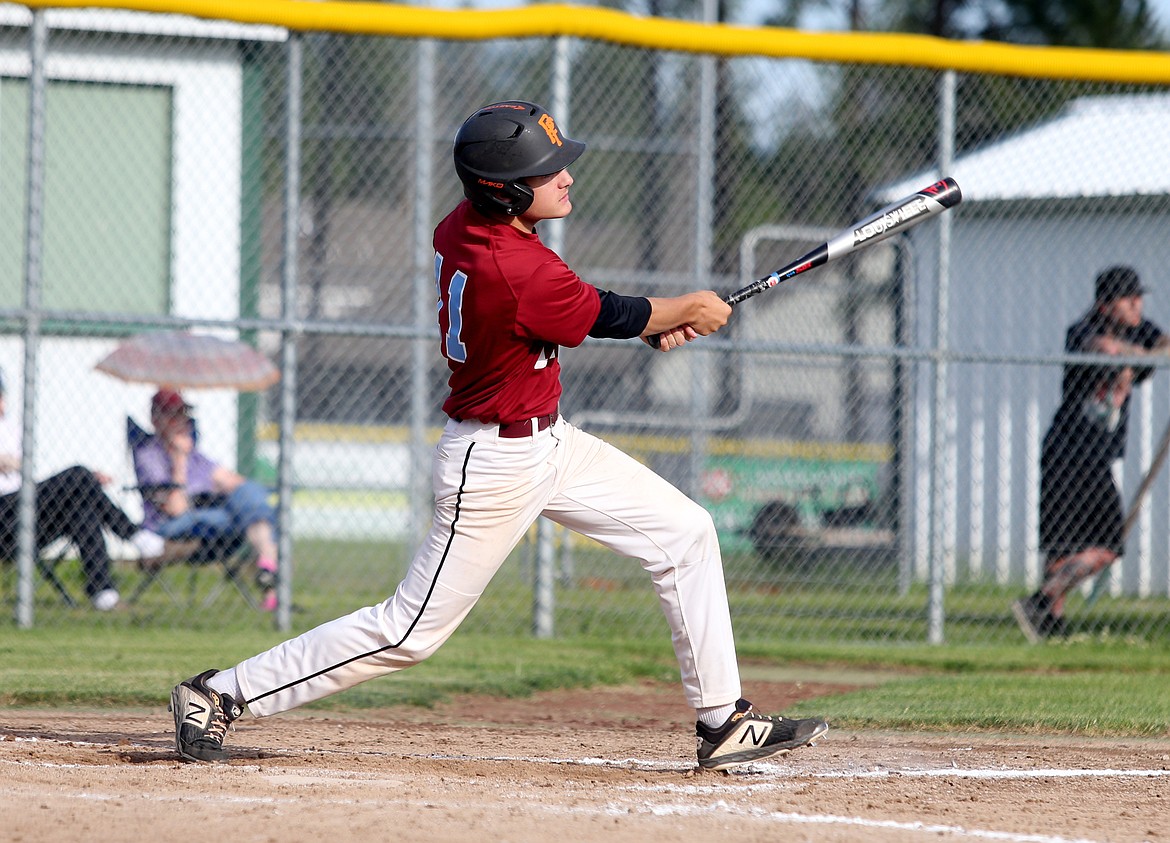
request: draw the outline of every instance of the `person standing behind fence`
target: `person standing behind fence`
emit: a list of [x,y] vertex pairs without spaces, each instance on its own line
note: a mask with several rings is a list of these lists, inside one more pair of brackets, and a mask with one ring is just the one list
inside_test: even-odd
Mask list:
[[722,328],[731,308],[711,290],[669,298],[630,297],[600,290],[582,281],[537,235],[537,223],[570,214],[570,167],[585,145],[563,135],[550,113],[535,104],[511,100],[479,109],[463,122],[454,142],[454,164],[467,198],[439,223],[434,236],[440,346],[450,368],[450,393],[443,407],[449,418],[433,454],[434,509],[432,526],[394,594],[385,601],[319,627],[225,671],[208,670],[179,684],[171,692],[177,750],[187,760],[223,760],[223,740],[229,725],[247,709],[256,717],[278,713],[416,664],[436,651],[469,613],[500,566],[541,514],[643,565],[669,623],[687,702],[696,710],[698,765],[713,770],[783,754],[811,743],[828,728],[824,720],[764,716],[742,697],[718,538],[710,514],[648,468],[612,446],[574,427],[559,415],[560,377],[559,346],[577,347],[588,337],[630,338],[662,334],[656,347],[664,351]]
[[[1063,614],[1068,593],[1107,568],[1124,552],[1124,506],[1113,468],[1124,456],[1131,393],[1134,386],[1149,377],[1154,368],[1074,363],[1064,366],[1061,403],[1044,438],[1041,457],[1040,546],[1046,560],[1042,583],[1035,593],[1012,604],[1013,614],[1025,636],[1034,643],[1069,634]],[[1128,357],[1168,354],[1170,339],[1159,327],[1142,316],[1144,288],[1136,271],[1129,266],[1113,266],[1101,272],[1095,280],[1095,303],[1090,310],[1067,330],[1065,349],[1067,353],[1092,353]]]

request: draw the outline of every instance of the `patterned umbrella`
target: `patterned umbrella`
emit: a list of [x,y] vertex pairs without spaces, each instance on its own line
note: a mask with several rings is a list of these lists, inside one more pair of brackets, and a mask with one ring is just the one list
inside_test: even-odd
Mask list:
[[175,388],[231,388],[240,391],[260,391],[279,381],[280,373],[269,359],[245,343],[181,331],[143,333],[124,342],[97,364],[96,369],[125,381],[163,385]]

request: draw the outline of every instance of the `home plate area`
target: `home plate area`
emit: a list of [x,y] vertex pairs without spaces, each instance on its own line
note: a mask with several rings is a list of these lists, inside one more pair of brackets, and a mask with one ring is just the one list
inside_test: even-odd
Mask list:
[[455,699],[430,708],[296,712],[263,720],[243,718],[229,736],[233,760],[212,766],[178,761],[166,709],[125,711],[6,710],[0,716],[0,815],[5,817],[5,840],[45,843],[190,837],[239,841],[317,841],[332,833],[418,841],[582,841],[679,841],[702,835],[709,840],[904,841],[909,840],[1130,841],[1170,839],[1170,741],[1033,735],[854,732],[832,729],[818,744],[774,761],[749,764],[727,774],[697,771],[692,723],[675,687],[650,685],[633,688],[540,693],[524,699]]

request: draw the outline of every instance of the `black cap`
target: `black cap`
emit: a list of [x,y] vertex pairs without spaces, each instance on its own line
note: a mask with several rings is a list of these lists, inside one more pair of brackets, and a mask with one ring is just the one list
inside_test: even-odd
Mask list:
[[1139,275],[1132,267],[1119,265],[1110,267],[1098,274],[1095,284],[1096,298],[1098,302],[1107,303],[1119,298],[1143,295],[1148,291],[1141,285]]

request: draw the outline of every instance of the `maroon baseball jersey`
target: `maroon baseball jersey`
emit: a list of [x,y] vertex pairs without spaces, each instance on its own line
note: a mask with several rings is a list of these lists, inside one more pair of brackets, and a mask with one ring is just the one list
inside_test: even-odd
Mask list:
[[452,372],[448,382],[452,392],[442,407],[451,418],[489,423],[508,423],[556,412],[561,391],[558,346],[579,346],[597,319],[601,304],[597,289],[581,280],[554,252],[543,245],[536,234],[527,234],[505,222],[478,213],[465,199],[437,227],[433,236],[441,349]]

